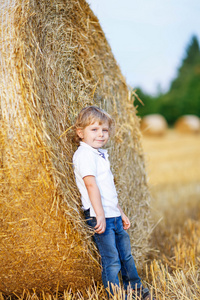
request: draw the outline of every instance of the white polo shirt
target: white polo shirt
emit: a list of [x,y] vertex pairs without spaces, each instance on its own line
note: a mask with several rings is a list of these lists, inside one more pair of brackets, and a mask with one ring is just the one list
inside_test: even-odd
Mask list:
[[118,202],[117,192],[115,187],[112,173],[110,169],[110,164],[108,158],[107,150],[101,148],[100,151],[105,154],[105,159],[100,156],[97,149],[93,148],[84,142],[80,142],[80,145],[74,154],[73,159],[73,163],[76,182],[79,190],[81,194],[82,206],[84,210],[90,209],[90,216],[95,217],[96,215],[90,201],[86,187],[84,183],[83,178],[90,175],[95,177],[97,185],[99,189],[101,197],[102,204],[106,218],[113,217],[117,217],[121,215],[119,210],[117,206]]

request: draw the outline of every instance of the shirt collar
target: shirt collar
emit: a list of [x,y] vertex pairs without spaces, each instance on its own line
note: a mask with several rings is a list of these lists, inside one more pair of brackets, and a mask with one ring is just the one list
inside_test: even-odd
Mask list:
[[[92,147],[86,143],[81,141],[80,142],[80,146],[82,146],[88,148],[99,155],[98,152],[98,150]],[[107,155],[108,155],[108,154],[106,149],[99,148],[99,151]]]

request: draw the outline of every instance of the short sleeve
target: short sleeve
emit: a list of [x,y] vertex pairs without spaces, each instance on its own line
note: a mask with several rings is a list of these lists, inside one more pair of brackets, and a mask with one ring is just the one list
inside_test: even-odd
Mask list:
[[83,179],[86,176],[95,176],[96,178],[96,154],[90,151],[86,150],[84,151],[82,151],[75,156],[73,162],[76,170]]

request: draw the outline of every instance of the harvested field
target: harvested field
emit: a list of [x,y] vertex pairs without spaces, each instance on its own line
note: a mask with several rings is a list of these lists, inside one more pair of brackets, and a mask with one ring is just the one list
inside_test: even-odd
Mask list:
[[196,299],[200,299],[200,281],[199,277],[200,267],[200,242],[199,238],[200,232],[200,158],[200,135],[186,134],[180,134],[173,130],[168,130],[168,133],[163,138],[147,137],[143,137],[143,145],[145,153],[150,188],[153,197],[152,206],[152,216],[155,223],[158,223],[151,237],[150,243],[153,250],[148,256],[149,261],[146,266],[146,278],[147,282],[151,282],[155,289],[156,299],[183,299],[187,300]]
[[145,154],[146,160],[146,166],[148,171],[149,183],[152,187],[154,189],[162,184],[178,184],[183,185],[184,183],[188,183],[198,181],[200,182],[200,135],[186,134],[180,134],[172,130],[168,130],[166,136],[162,138],[150,137],[143,137],[143,146]]

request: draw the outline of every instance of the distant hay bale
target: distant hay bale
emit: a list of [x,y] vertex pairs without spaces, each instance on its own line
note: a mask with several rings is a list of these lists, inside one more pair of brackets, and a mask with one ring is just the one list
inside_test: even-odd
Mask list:
[[175,127],[176,130],[182,133],[199,133],[200,131],[200,121],[199,117],[198,117],[194,115],[185,115],[181,117],[176,121],[174,128]]
[[32,289],[36,291],[62,291],[67,288],[84,289],[94,280],[100,280],[99,258],[79,207],[80,197],[74,179],[72,164],[72,156],[75,148],[70,139],[70,129],[80,109],[91,104],[99,105],[113,115],[116,121],[116,133],[109,146],[109,152],[121,204],[132,221],[132,228],[129,232],[136,262],[148,251],[148,235],[150,231],[148,202],[149,198],[143,155],[140,140],[139,122],[132,104],[132,100],[128,98],[128,89],[97,19],[92,12],[85,0],[31,0],[2,0],[0,6],[1,25],[0,30],[1,41],[0,46],[0,95],[1,99],[0,114],[0,224],[1,228],[0,241],[0,291],[8,294],[13,292],[20,293],[25,289]]
[[152,115],[148,115],[142,118],[140,127],[143,134],[148,135],[161,136],[165,134],[168,127],[168,125],[165,119],[162,115],[156,114],[150,114]]

